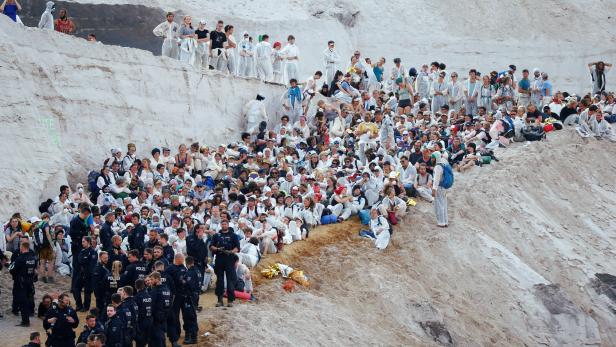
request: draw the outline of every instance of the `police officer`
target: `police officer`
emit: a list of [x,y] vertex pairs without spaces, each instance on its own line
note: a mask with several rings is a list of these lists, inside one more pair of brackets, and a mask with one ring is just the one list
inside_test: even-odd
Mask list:
[[[88,224],[88,220],[91,214],[91,210],[88,206],[84,206],[79,209],[79,214],[77,215],[71,220],[70,225],[69,234],[71,238],[71,254],[73,255],[72,268],[75,269],[78,267],[78,257],[77,257],[82,249],[82,241],[83,237],[88,235],[90,228]],[[76,276],[77,272],[73,271],[73,275],[72,279],[71,288],[73,288],[76,280]]]
[[164,335],[167,329],[166,328],[167,317],[172,304],[172,298],[170,290],[166,284],[161,284],[161,276],[159,272],[155,271],[149,276],[152,287],[151,291],[152,303],[153,322],[148,347],[161,347],[165,346]]
[[202,276],[200,270],[196,268],[194,258],[189,255],[186,259],[187,270],[183,280],[183,297],[184,303],[182,311],[183,315],[185,335],[184,344],[196,344],[197,342],[198,327],[196,309],[199,295],[201,290]]
[[139,318],[138,314],[139,308],[133,297],[133,287],[129,286],[125,286],[117,290],[121,297],[121,303],[116,308],[117,313],[125,324],[125,335],[124,333],[125,346],[132,346],[132,342],[135,338],[137,330],[136,328]]
[[93,274],[92,282],[96,303],[96,307],[99,312],[99,317],[106,315],[105,311],[108,304],[107,299],[108,294],[110,290],[110,286],[109,277],[111,276],[111,272],[107,267],[109,256],[106,251],[101,251],[99,254],[99,261],[95,268]]
[[136,279],[144,279],[147,274],[147,270],[145,265],[139,259],[139,250],[134,249],[129,251],[128,258],[129,264],[126,268],[125,272],[121,275],[120,284],[122,286],[134,286]]
[[162,247],[163,246],[158,245],[160,246],[155,246],[153,250],[153,259],[155,262],[160,261],[164,263],[165,265],[165,267],[167,267],[171,264],[170,263],[164,255],[164,251]]
[[170,265],[166,264],[162,261],[157,261],[155,264],[155,271],[159,272],[160,276],[160,283],[167,286],[171,293],[174,293],[175,289],[173,286],[173,282],[170,279],[170,277],[167,271]]
[[125,269],[128,264],[128,260],[127,256],[125,252],[121,247],[122,241],[122,237],[119,235],[114,235],[111,239],[112,246],[108,251],[109,255],[108,268],[110,271],[114,261],[120,261],[122,264],[122,268]]
[[116,309],[113,305],[109,305],[106,310],[107,314],[107,321],[105,325],[105,330],[106,342],[105,346],[110,347],[124,347],[124,339],[125,341],[124,332],[124,324],[121,318],[117,313]]
[[168,316],[167,333],[168,338],[173,347],[179,346],[178,342],[180,335],[180,326],[179,315],[184,303],[183,290],[184,285],[183,285],[182,281],[187,270],[184,264],[184,258],[183,254],[179,253],[174,256],[174,264],[170,265],[166,271],[170,277],[169,280],[172,284],[174,291],[172,291],[173,299],[173,303],[171,311]]
[[58,304],[51,307],[48,311],[43,322],[43,326],[46,331],[50,330],[48,342],[50,347],[61,346],[74,346],[75,336],[74,330],[79,324],[79,319],[75,310],[70,307],[70,298],[68,293],[62,293],[58,299]]
[[21,313],[21,323],[17,326],[28,327],[30,324],[29,316],[33,313],[34,301],[34,295],[35,291],[34,284],[37,280],[36,269],[38,264],[35,254],[30,249],[28,242],[20,242],[19,253],[9,267],[9,270],[13,278],[13,300]]
[[143,253],[143,257],[142,261],[146,268],[146,274],[152,273],[154,264],[153,253],[153,249],[151,248],[145,248]]
[[135,340],[137,347],[143,347],[147,344],[153,322],[152,311],[152,298],[145,286],[144,280],[139,279],[135,283],[137,293],[134,298],[138,308],[138,315],[137,332]]
[[131,221],[134,225],[133,230],[129,233],[128,238],[129,245],[131,249],[137,249],[141,255],[145,247],[145,236],[147,232],[147,228],[140,223],[140,214],[136,212],[131,215]]
[[98,321],[96,316],[90,314],[86,316],[86,324],[83,330],[77,339],[77,343],[85,343],[87,344],[89,336],[93,334],[99,334],[104,333],[104,326]]
[[167,265],[172,263],[173,261],[174,255],[175,253],[172,246],[168,243],[169,239],[167,234],[161,234],[159,239],[160,245],[163,249],[163,256],[167,261]]
[[221,230],[213,236],[210,248],[212,254],[215,254],[215,261],[214,270],[217,277],[215,292],[218,298],[217,307],[224,306],[223,300],[224,288],[224,280],[226,275],[228,303],[227,307],[232,307],[235,298],[234,293],[234,284],[236,280],[236,271],[233,258],[233,253],[237,253],[240,247],[239,238],[235,233],[231,231],[227,220],[221,220]]
[[[115,233],[112,228],[113,224],[115,221],[115,214],[112,212],[107,212],[105,215],[105,221],[101,227],[99,235],[99,238],[101,242],[101,246],[103,250],[107,250],[111,248],[112,244],[111,239]],[[107,313],[102,313],[105,314]]]
[[[74,277],[75,278],[73,290],[73,294],[77,311],[86,312],[89,310],[91,301],[93,275],[97,264],[97,253],[92,247],[92,239],[88,236],[84,236],[81,241],[82,249],[78,255],[78,262],[77,260],[78,267],[74,269],[75,274]],[[84,293],[84,297],[83,304],[81,295],[82,289]]]
[[[206,266],[208,250],[205,241],[206,241],[204,235],[205,235],[206,225],[199,223],[195,228],[195,232],[186,239],[187,255],[193,257],[196,269],[200,271],[202,278],[204,275]],[[195,303],[198,307],[198,297]]]

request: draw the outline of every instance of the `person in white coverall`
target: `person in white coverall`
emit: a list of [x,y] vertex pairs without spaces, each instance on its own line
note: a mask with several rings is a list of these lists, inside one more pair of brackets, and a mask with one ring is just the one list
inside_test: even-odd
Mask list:
[[256,68],[257,78],[263,81],[272,81],[272,48],[269,42],[269,35],[262,35],[262,41],[256,45],[255,53],[256,59]]
[[253,75],[254,61],[254,52],[253,48],[252,39],[247,32],[243,32],[243,39],[239,45],[239,52],[240,58],[238,76],[249,77]]
[[340,57],[338,53],[335,49],[335,42],[330,40],[328,43],[328,48],[325,49],[323,53],[325,68],[325,80],[328,86],[332,83],[335,73],[338,69],[338,65],[340,61]]
[[53,1],[48,1],[46,4],[46,8],[41,17],[37,28],[44,29],[54,30],[54,22],[53,13],[55,9],[55,6]]
[[206,28],[206,23],[204,19],[199,22],[199,26],[195,32],[197,39],[197,48],[196,48],[194,65],[195,67],[207,70],[209,67],[209,32]]
[[299,54],[300,56],[299,48],[295,44],[295,39],[293,35],[289,35],[287,44],[284,48],[282,52],[285,59],[285,73],[286,77],[284,81],[285,84],[288,84],[291,79],[295,79],[299,81]]
[[432,193],[435,200],[433,201],[438,227],[448,227],[447,197],[447,191],[444,187],[440,186],[441,179],[444,172],[443,165],[449,165],[446,156],[437,151],[431,155],[436,159],[437,164],[434,168],[434,175],[432,189]]
[[229,74],[233,75],[237,75],[237,59],[236,48],[237,46],[236,41],[233,35],[234,29],[234,25],[226,25],[225,28],[225,32],[227,39],[224,46],[225,48],[226,64]]
[[245,105],[243,109],[243,113],[246,117],[246,132],[252,134],[257,128],[260,123],[268,120],[264,99],[266,98],[260,95],[257,95],[256,99],[250,101]]
[[175,59],[178,59],[178,52],[179,54],[178,44],[179,30],[180,26],[174,22],[174,15],[172,12],[168,12],[166,17],[166,21],[158,25],[153,31],[154,35],[160,37],[164,38],[162,45],[162,55],[168,57]]

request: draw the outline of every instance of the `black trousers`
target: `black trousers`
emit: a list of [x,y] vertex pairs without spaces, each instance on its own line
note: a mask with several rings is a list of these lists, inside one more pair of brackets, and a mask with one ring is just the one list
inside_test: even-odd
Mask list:
[[148,347],[165,347],[165,341],[166,323],[165,321],[158,320],[154,320],[151,328],[148,343]]
[[219,298],[223,296],[225,284],[223,283],[226,275],[227,294],[229,302],[233,302],[235,299],[234,291],[237,274],[233,262],[233,258],[230,256],[221,255],[223,256],[217,256],[214,268],[214,271],[217,277],[216,284],[215,293]]
[[144,347],[148,344],[148,340],[152,332],[152,328],[153,324],[151,317],[147,319],[140,319],[138,324],[137,333],[135,337],[136,347]]
[[[91,304],[92,282],[91,278],[80,276],[78,275],[75,280],[73,289],[73,293],[75,301],[75,305],[77,309],[86,308],[84,309],[89,309]],[[84,298],[83,303],[81,295],[82,289],[84,293]]]
[[182,308],[183,328],[185,332],[185,336],[192,334],[196,335],[198,332],[198,328],[196,306],[196,302],[194,296],[188,295],[184,297],[184,302]]
[[21,283],[15,280],[13,287],[13,300],[17,306],[17,308],[21,313],[21,322],[24,323],[29,324],[30,320],[30,316],[33,312],[34,302],[34,293],[35,291],[33,283]]

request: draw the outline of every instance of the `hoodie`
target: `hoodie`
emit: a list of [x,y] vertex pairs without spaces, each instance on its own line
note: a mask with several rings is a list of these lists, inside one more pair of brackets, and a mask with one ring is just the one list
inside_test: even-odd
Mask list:
[[55,9],[55,6],[53,1],[48,1],[46,4],[46,8],[42,15],[38,25],[39,30],[40,29],[45,29],[54,30],[54,22],[53,13]]

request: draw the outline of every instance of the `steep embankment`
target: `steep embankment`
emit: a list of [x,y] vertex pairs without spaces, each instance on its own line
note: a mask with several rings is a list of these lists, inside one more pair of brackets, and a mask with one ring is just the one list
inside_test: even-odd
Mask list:
[[[301,51],[300,65],[302,79],[323,66],[322,52],[326,47],[326,40],[335,40],[342,59],[341,68],[346,69],[354,49],[360,49],[363,57],[370,57],[375,61],[382,56],[388,58],[388,72],[394,57],[401,57],[406,69],[436,60],[447,64],[449,71],[457,71],[465,78],[469,69],[474,67],[485,73],[492,70],[505,70],[509,64],[516,64],[519,69],[537,67],[548,72],[556,88],[578,93],[590,91],[590,80],[586,66],[589,61],[604,60],[613,62],[616,58],[615,41],[616,3],[612,1],[547,0],[543,1],[516,0],[508,1],[471,0],[467,1],[434,0],[428,2],[421,0],[391,0],[386,3],[369,0],[312,0],[263,1],[247,0],[70,0],[95,7],[104,4],[141,5],[193,15],[193,23],[204,17],[211,29],[218,18],[236,26],[235,36],[238,40],[245,29],[256,38],[259,34],[268,33],[274,41],[286,42],[287,34],[293,34]],[[123,28],[127,21],[121,16],[102,23],[94,19],[75,17],[96,33],[99,27],[103,34],[116,23]],[[138,17],[134,31],[149,33],[140,26],[147,22]],[[117,38],[124,46],[127,38]],[[77,8],[78,13],[88,13]]]
[[17,210],[33,215],[40,201],[56,194],[59,186],[78,177],[83,183],[88,170],[98,169],[112,147],[120,147],[124,150],[128,142],[136,143],[140,156],[146,156],[153,147],[164,145],[176,147],[179,143],[197,141],[211,145],[236,141],[245,122],[241,114],[242,107],[259,93],[267,97],[270,117],[274,118],[276,105],[284,91],[282,87],[239,78],[230,78],[211,73],[205,75],[177,61],[154,56],[147,51],[94,44],[59,33],[20,27],[9,21],[6,16],[0,16],[0,80],[5,81],[6,92],[0,100],[0,137],[7,156],[0,168],[0,183],[1,191],[0,217],[4,219]]
[[616,303],[596,289],[601,286],[594,273],[615,273],[616,237],[616,192],[613,178],[616,149],[613,144],[592,140],[586,145],[569,130],[550,135],[547,142],[515,145],[501,153],[501,162],[457,176],[455,186],[449,194],[451,226],[447,229],[436,229],[431,205],[421,201],[395,232],[392,245],[383,252],[376,251],[369,242],[356,236],[356,224],[349,230],[330,228],[330,244],[308,243],[283,257],[289,265],[305,270],[315,284],[309,289],[285,295],[279,279],[268,282],[258,288],[259,305],[242,305],[231,310],[205,312],[205,321],[215,324],[214,335],[202,340],[217,345],[315,345],[364,346],[368,345],[423,346],[435,345],[456,346],[612,346],[616,344]]

